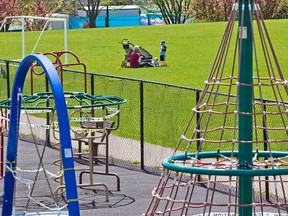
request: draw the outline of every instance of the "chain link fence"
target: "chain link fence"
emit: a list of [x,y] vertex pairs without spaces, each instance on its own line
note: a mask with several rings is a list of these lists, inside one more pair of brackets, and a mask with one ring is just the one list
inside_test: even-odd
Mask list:
[[[184,87],[140,80],[92,73],[87,73],[87,92],[96,95],[108,96],[113,95],[127,99],[127,103],[121,106],[120,126],[118,130],[113,131],[109,137],[109,148],[110,162],[120,166],[137,168],[158,173],[161,169],[161,163],[164,158],[172,155],[176,144],[179,139],[190,116],[192,107],[195,107],[200,90]],[[0,70],[1,74],[0,81],[1,86],[0,91],[1,101],[7,99],[11,93],[14,77],[20,62],[2,59],[0,62]],[[83,73],[75,70],[64,70],[63,77],[63,85],[64,91],[83,92],[84,88]],[[23,94],[32,94],[36,92],[45,92],[49,91],[49,86],[45,80],[45,76],[40,76],[28,74],[26,78]],[[49,139],[54,140],[50,136],[46,136],[44,131],[41,134],[43,140]],[[43,125],[45,123],[45,116],[42,116]],[[99,149],[100,154],[105,149]]]
[[[175,148],[187,124],[192,113],[192,108],[195,107],[202,90],[160,83],[93,73],[87,73],[87,92],[93,95],[99,95],[108,96],[115,95],[126,99],[128,103],[121,105],[120,124],[119,129],[112,131],[109,137],[109,155],[110,163],[120,166],[131,167],[144,170],[155,173],[161,173],[161,163],[163,159],[172,156]],[[0,62],[0,93],[1,101],[9,97],[13,85],[13,81],[19,62],[1,59]],[[63,85],[64,91],[80,92],[84,92],[84,77],[82,72],[74,70],[64,70],[63,77]],[[50,90],[44,76],[32,76],[28,72],[23,93],[30,94],[37,92],[46,92]],[[42,139],[54,142],[50,131],[39,133]],[[51,115],[41,115],[43,123],[48,122],[45,118],[51,118]],[[5,126],[3,120],[1,120],[1,134],[5,133]],[[226,95],[218,96],[218,101],[226,101]],[[231,145],[227,144],[227,146],[222,146],[221,150],[231,150]],[[100,147],[99,152],[104,154],[105,150]],[[264,130],[262,136],[266,136]],[[218,136],[216,133],[210,136]],[[235,100],[235,97],[230,100]]]

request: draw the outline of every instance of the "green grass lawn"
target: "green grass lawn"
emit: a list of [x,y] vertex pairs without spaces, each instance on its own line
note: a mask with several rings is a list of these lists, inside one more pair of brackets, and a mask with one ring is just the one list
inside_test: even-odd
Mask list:
[[[202,89],[204,85],[203,82],[207,79],[221,39],[226,25],[223,21],[218,23],[198,23],[186,25],[175,25],[157,26],[139,27],[103,28],[79,30],[68,30],[68,47],[70,51],[74,52],[79,56],[80,60],[86,63],[88,71],[103,74],[110,74],[118,76],[138,78],[145,80],[150,80]],[[124,58],[124,51],[121,44],[117,43],[124,38],[128,38],[133,44],[142,46],[146,49],[154,56],[159,56],[160,40],[165,39],[168,48],[167,53],[167,59],[168,67],[159,68],[129,69],[119,67],[121,62]],[[268,20],[266,23],[281,65],[285,75],[287,74],[288,66],[287,58],[288,48],[288,20]],[[14,32],[12,33],[0,33],[0,38],[2,45],[0,52],[0,58],[11,59],[21,59],[21,32]],[[63,31],[58,30],[54,31],[45,31],[35,52],[41,52],[58,51],[63,50]],[[26,54],[29,54],[32,50],[40,32],[26,32]]]
[[[69,50],[77,54],[82,62],[86,64],[89,72],[141,79],[161,82],[196,88],[203,89],[205,81],[209,75],[218,48],[227,23],[198,23],[186,25],[173,25],[141,27],[125,27],[120,28],[73,30],[68,30],[68,44]],[[176,89],[174,98],[159,97],[164,95],[165,91],[160,95],[161,87],[155,91],[145,92],[146,97],[149,97],[149,103],[157,109],[146,110],[145,120],[149,126],[145,132],[145,138],[148,137],[146,141],[172,147],[175,147],[175,137],[179,137],[187,121],[190,114],[191,107],[190,103],[194,98],[188,102],[186,93],[180,93],[184,98],[178,100],[179,95]],[[124,50],[119,42],[124,38],[128,38],[133,44],[142,46],[146,49],[154,56],[159,56],[160,40],[165,39],[168,48],[167,53],[167,59],[168,67],[134,69],[126,68],[120,68],[120,64],[124,57]],[[288,76],[288,63],[287,59],[288,45],[288,20],[268,20],[266,22],[276,53],[285,76]],[[21,59],[21,33],[17,32],[12,33],[0,33],[0,38],[2,45],[0,52],[0,58],[9,59]],[[46,31],[41,39],[36,52],[42,52],[59,51],[63,50],[63,31],[60,30],[56,31]],[[127,108],[128,112],[122,114],[128,126],[131,118],[139,116],[139,110],[132,106],[139,103],[135,95],[136,88],[138,92],[138,87],[132,88],[122,86],[122,82],[120,82],[118,87],[114,84],[111,88],[123,88],[122,97],[131,98],[129,102],[131,107]],[[26,55],[32,50],[40,32],[26,32]],[[159,122],[165,122],[166,125],[175,125],[167,131],[159,132],[160,136],[154,137],[150,136],[155,130],[159,130],[159,125],[154,123],[156,118],[159,118]],[[76,90],[74,85],[78,77],[72,74],[65,82],[69,89]],[[133,137],[140,133],[136,129],[129,134],[120,134],[127,137],[138,139],[140,137]],[[175,115],[175,110],[181,108],[181,118]],[[5,80],[0,79],[0,95],[2,86],[5,86]],[[96,88],[106,88],[107,83],[103,82],[103,87],[98,83]],[[158,108],[161,108],[164,114],[159,117]],[[164,105],[173,102],[175,98],[176,102],[170,107]],[[125,123],[121,125],[121,130],[126,132]],[[172,137],[167,136],[163,137],[164,132]],[[181,106],[177,105],[181,100]],[[269,98],[269,91],[266,96]],[[188,110],[185,114],[183,110]],[[159,95],[154,92],[160,92]]]

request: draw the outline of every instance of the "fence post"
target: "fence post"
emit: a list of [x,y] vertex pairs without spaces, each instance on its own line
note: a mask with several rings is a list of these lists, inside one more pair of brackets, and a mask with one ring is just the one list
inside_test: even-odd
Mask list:
[[[264,147],[264,151],[267,151],[267,138],[268,140],[267,136],[266,119],[266,115],[263,115],[263,133]],[[265,182],[266,200],[268,201],[270,200],[269,195],[269,177],[267,176],[265,176]],[[264,100],[263,101],[263,111],[266,112],[266,102],[268,101]],[[265,157],[264,160],[266,160],[269,158]],[[266,170],[268,167],[269,166],[265,166]]]
[[[50,138],[51,130],[46,130],[46,138],[47,146],[52,147]],[[45,91],[48,92],[49,92],[49,82],[47,76],[45,78]],[[50,125],[51,128],[51,122],[49,121],[51,121],[49,113],[50,112],[46,113],[46,125]],[[46,107],[49,107],[50,106],[49,99],[46,103]]]
[[[197,131],[196,133],[197,143],[197,150],[199,150],[201,144],[200,141],[200,133],[201,135],[200,131],[197,130],[200,130],[201,126],[200,128],[200,114],[198,111],[196,114],[196,123],[197,129],[196,127]],[[194,106],[198,109],[196,110],[200,110],[196,107],[199,107],[197,106],[200,99],[200,92],[198,89],[196,92],[196,106]],[[201,177],[202,176],[198,175],[198,181],[201,181]]]
[[4,176],[4,132],[1,130],[5,130],[2,128],[2,124],[0,127],[1,131],[0,132],[0,145],[1,143],[0,148],[0,181]]
[[[95,75],[91,74],[90,79],[90,87],[91,95],[94,95],[95,94],[94,87],[94,79],[95,81],[94,76]],[[93,117],[95,113],[94,114],[94,109],[93,110],[92,108],[91,113]],[[87,87],[88,86],[85,86],[85,90]],[[93,100],[92,103],[94,104]]]
[[141,169],[144,170],[144,87],[142,79],[139,84],[140,84],[140,140],[141,156]]
[[7,98],[10,98],[10,72],[9,61],[6,61],[6,71],[7,75],[6,79],[7,91]]
[[[196,120],[197,130],[201,130],[200,129],[200,121],[199,123],[200,118],[200,114],[198,111],[196,114]],[[197,139],[197,149],[199,149],[200,145],[200,139],[199,141],[200,136],[200,132],[198,131],[197,131],[196,135]],[[197,109],[197,105],[199,101],[200,97],[200,91],[196,91],[196,107]]]
[[90,85],[91,95],[94,95],[94,76],[95,75],[91,74],[91,80]]

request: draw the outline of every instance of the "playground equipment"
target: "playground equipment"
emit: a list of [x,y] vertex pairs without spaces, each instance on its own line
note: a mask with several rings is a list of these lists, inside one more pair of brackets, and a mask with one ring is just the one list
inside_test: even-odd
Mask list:
[[[83,75],[83,87],[84,92],[87,92],[87,76],[86,65],[80,61],[79,57],[74,53],[70,51],[55,51],[51,52],[47,52],[43,54],[48,57],[54,66],[60,78],[62,86],[64,81],[63,74],[63,70],[74,66],[82,68]],[[4,135],[7,131],[8,123],[9,117],[8,119],[10,104],[10,99],[6,99],[8,100],[1,101],[1,105],[4,105],[0,109],[0,119],[1,123],[0,128],[0,180],[4,175],[3,165],[4,157]],[[30,94],[35,96],[34,100],[37,100],[36,96],[34,95],[35,91],[34,81],[35,77],[40,77],[45,74],[43,68],[37,63],[33,63],[30,69]],[[52,109],[46,108],[42,109],[44,104],[37,108],[36,107],[31,107],[30,112],[37,112],[34,110],[38,110],[37,113],[46,112],[46,116],[47,120],[46,124],[49,124],[50,120],[49,112],[50,114]],[[46,91],[50,91],[49,90],[48,80],[43,82],[43,86],[46,86]],[[46,139],[50,139],[50,133],[47,129]],[[69,63],[65,63],[69,58]],[[37,81],[39,85],[39,80],[37,80]],[[7,86],[7,89],[11,87]],[[79,82],[82,82],[80,79]]]
[[[3,121],[5,120],[1,118],[0,121],[0,144],[1,142],[0,149],[0,181],[4,176],[4,144],[3,146],[4,142],[4,133],[6,132],[7,126],[7,121]],[[7,110],[4,110],[0,109],[1,115],[2,117],[7,116]]]
[[[286,146],[287,140],[287,81],[283,75],[257,0],[239,0],[234,3],[228,23],[208,79],[205,83],[205,87],[198,103],[192,111],[192,115],[176,147],[173,155],[162,162],[164,170],[159,182],[152,192],[152,199],[144,215],[191,215],[195,216],[222,215],[234,215],[245,216],[258,215],[267,216],[288,214],[287,192],[288,182],[288,151]],[[258,34],[254,31],[253,20],[257,26]],[[232,35],[237,35],[236,40],[233,39]],[[259,44],[255,38],[260,38]],[[238,25],[234,26],[237,19]],[[216,193],[222,192],[220,196]]]
[[[80,210],[79,208],[74,167],[73,153],[69,129],[68,113],[67,112],[65,100],[61,83],[57,73],[53,65],[44,55],[31,55],[24,58],[19,67],[15,76],[11,100],[8,102],[11,103],[10,112],[10,120],[8,142],[7,147],[6,168],[4,182],[4,193],[2,205],[2,215],[12,215],[14,199],[15,198],[15,178],[19,180],[16,169],[17,167],[17,152],[20,118],[21,110],[22,94],[25,78],[32,63],[36,61],[41,65],[48,78],[54,96],[57,113],[62,113],[58,116],[59,126],[59,130],[61,134],[61,150],[63,157],[63,165],[67,199],[68,211],[69,215],[80,215]],[[44,169],[45,176],[48,176],[42,163],[43,155],[38,154],[39,158],[39,168],[36,174],[32,189],[30,187],[29,197],[31,197],[33,191],[35,181],[36,182],[40,167]],[[63,215],[66,213],[61,213],[61,209],[57,208],[57,204],[55,204],[56,214],[54,211],[54,215]]]
[[[84,92],[87,92],[87,74],[86,65],[82,62],[80,60],[78,56],[74,53],[70,51],[56,51],[52,52],[47,52],[43,54],[49,58],[55,67],[55,68],[59,74],[60,79],[63,86],[63,69],[66,68],[73,66],[80,66],[83,68],[84,80]],[[34,74],[39,76],[43,75],[44,72],[42,70],[38,71],[39,69],[39,64],[36,63],[31,66],[30,83],[31,81],[31,94],[35,93],[34,92],[33,86],[34,86],[33,80],[33,76]],[[70,63],[66,63],[68,58]]]
[[[67,107],[72,109],[69,116],[69,120],[71,124],[70,130],[72,135],[72,140],[78,142],[78,152],[73,154],[81,158],[88,156],[89,167],[87,168],[75,169],[80,172],[79,174],[79,184],[76,186],[83,188],[88,188],[101,186],[104,187],[106,195],[106,201],[109,201],[109,192],[107,184],[96,182],[94,180],[94,175],[97,174],[117,177],[116,178],[117,182],[117,190],[120,191],[120,177],[115,173],[109,172],[109,145],[108,138],[111,130],[117,130],[120,124],[120,105],[127,102],[126,100],[115,96],[95,96],[85,93],[81,93],[77,95],[72,94],[73,98],[75,97],[74,104],[78,102],[77,106]],[[105,170],[104,172],[94,171],[94,164],[96,164],[104,158]],[[63,188],[65,187],[62,176],[56,179],[61,185],[55,190],[55,198],[57,199],[59,191],[64,192]],[[60,141],[59,138],[58,122],[53,121],[52,125],[53,135],[56,140]],[[59,160],[54,161],[54,164],[59,166],[62,171],[62,155]],[[83,177],[86,173],[89,175],[88,183],[84,183]],[[103,155],[99,153],[99,146],[104,146],[105,150]],[[89,150],[82,151],[82,143],[88,145]],[[54,147],[59,148],[61,142],[56,142]],[[67,104],[69,104],[68,100],[66,95]]]
[[[95,183],[93,179],[93,174],[102,174],[115,176],[117,180],[117,189],[120,190],[120,179],[116,173],[110,173],[108,167],[108,136],[111,130],[115,130],[119,127],[120,121],[120,105],[127,101],[116,96],[110,96],[92,95],[85,92],[64,92],[61,83],[63,83],[62,66],[80,65],[85,69],[87,68],[78,59],[76,63],[62,64],[59,58],[67,52],[54,52],[43,55],[33,55],[24,59],[17,72],[17,75],[24,79],[29,68],[31,68],[31,80],[35,74],[39,76],[47,74],[51,67],[53,67],[53,78],[57,77],[57,82],[47,76],[53,92],[34,92],[33,83],[32,79],[30,89],[31,95],[18,94],[15,102],[9,98],[0,102],[1,117],[0,119],[4,126],[9,120],[10,122],[7,155],[7,170],[5,175],[9,174],[5,180],[5,193],[4,197],[5,201],[9,203],[3,208],[4,215],[9,214],[13,202],[11,201],[14,197],[9,193],[13,190],[10,180],[14,177],[21,182],[27,185],[29,190],[27,209],[31,200],[40,206],[55,211],[48,214],[52,216],[56,211],[58,216],[66,213],[62,211],[66,206],[59,207],[58,196],[60,190],[62,196],[68,203],[68,211],[69,215],[78,215],[77,210],[71,214],[70,210],[75,207],[70,202],[78,202],[78,197],[74,199],[70,198],[76,190],[72,192],[67,190],[73,190],[77,187],[95,189],[95,186],[104,186],[106,193],[106,200],[109,201],[108,187],[102,183]],[[43,157],[46,148],[51,141],[46,138],[42,154],[37,150],[39,158],[39,166],[36,170],[36,174],[35,181],[23,179],[19,173],[20,168],[17,168],[15,151],[11,153],[11,148],[17,148],[18,133],[23,123],[28,129],[28,134],[31,135],[36,146],[36,134],[42,129],[50,134],[52,132],[56,142],[52,146],[60,150],[60,158],[55,162],[60,166],[59,175],[52,174],[45,169]],[[76,167],[67,167],[67,156],[71,164],[70,158],[74,159],[74,154],[71,148],[66,148],[69,143],[71,146],[71,141],[76,140],[79,142],[89,145],[89,151],[82,152],[79,149],[78,157],[83,157],[88,154],[89,167],[85,169],[81,169],[79,184],[71,178],[71,183],[67,184],[67,178],[64,172],[74,171],[78,171]],[[46,205],[32,197],[33,191],[30,186],[37,183],[39,173],[44,171],[45,178],[55,205],[55,209]],[[107,154],[105,156],[106,168],[106,172],[98,172],[94,171],[94,159],[102,159],[98,154],[98,145],[105,145]],[[40,119],[46,116],[42,114],[49,114],[49,120],[42,124],[32,122],[31,118],[35,118],[39,113]],[[16,76],[13,91],[23,90],[18,82],[24,85],[24,80],[18,81]],[[59,180],[56,188],[53,192],[52,184],[47,180],[51,178]],[[60,109],[58,99],[56,99],[62,95],[64,101]],[[17,117],[14,116],[13,105],[17,102]],[[85,184],[83,176],[89,174],[89,183]],[[56,92],[55,87],[51,85],[54,84],[62,90],[60,93]],[[56,61],[50,62],[47,56],[54,57]],[[63,135],[63,124],[69,124],[65,126],[65,132],[68,136]],[[10,139],[13,133],[17,134],[13,139],[12,145]],[[49,68],[43,63],[43,59],[49,63]],[[11,118],[17,123],[14,130],[13,128],[14,124]],[[44,215],[48,212],[40,212],[39,215]],[[67,119],[62,119],[65,117],[64,110],[67,114]],[[87,90],[85,80],[84,85],[84,90]],[[25,114],[26,122],[22,121]],[[86,78],[86,71],[83,73]],[[108,123],[113,121],[113,125]],[[100,142],[97,137],[101,137]],[[63,139],[65,139],[65,143],[63,145]],[[23,64],[25,68],[21,68]],[[13,162],[11,165],[9,161]],[[21,112],[20,110],[23,103]]]

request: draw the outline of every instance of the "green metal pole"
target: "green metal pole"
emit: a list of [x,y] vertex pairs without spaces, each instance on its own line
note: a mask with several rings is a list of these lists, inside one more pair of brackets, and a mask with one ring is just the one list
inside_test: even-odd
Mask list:
[[[253,10],[253,0],[240,0],[239,3],[239,64],[240,68],[239,75],[239,83],[246,84],[252,84],[253,82],[252,76],[253,76],[252,70],[253,66],[253,45],[251,24],[250,17],[250,9]],[[239,192],[238,199],[239,205],[252,204],[252,194],[253,190],[252,185],[252,177],[248,177],[240,176],[238,184],[239,184]],[[252,100],[253,92],[252,86],[246,86],[240,85],[238,90],[238,99],[239,105],[238,110],[240,113],[244,112],[248,113],[252,113]],[[252,115],[239,114],[239,120],[238,124],[239,130],[239,141],[252,141],[253,131],[252,119]],[[252,144],[243,143],[239,142],[239,169],[251,169],[252,163],[252,148]],[[238,208],[239,216],[252,216],[252,206],[243,206]]]

